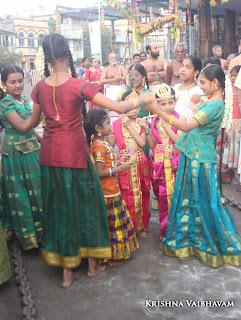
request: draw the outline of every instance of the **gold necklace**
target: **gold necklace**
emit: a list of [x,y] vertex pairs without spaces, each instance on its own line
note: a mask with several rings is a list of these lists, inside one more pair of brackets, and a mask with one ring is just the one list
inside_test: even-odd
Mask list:
[[181,89],[182,84],[179,88],[180,89],[178,90],[187,91],[196,83],[194,82],[189,86],[187,86],[189,87],[185,89]]
[[222,96],[223,98],[223,94],[220,94],[212,98],[210,98],[206,101],[215,100],[219,97]]
[[[121,124],[121,130],[124,137],[127,142],[130,143],[134,141],[133,136],[131,134],[126,128],[122,122]],[[137,122],[137,120],[135,126],[135,131],[139,134],[141,129],[140,125]]]
[[25,105],[25,102],[23,98],[22,99],[21,101],[18,100],[13,98],[11,95],[7,94],[6,96],[11,97],[12,98],[20,104]]
[[94,139],[94,141],[96,141],[101,145],[105,147],[108,153],[109,151],[110,155],[110,156],[112,168],[115,168],[116,158],[115,153],[113,148],[108,142],[104,140]]
[[[161,131],[161,136],[159,137],[164,138],[168,138],[169,137],[166,131],[161,122],[160,120],[160,122],[159,127]],[[169,127],[171,127],[170,124]]]
[[[181,86],[180,86],[178,91],[180,90],[181,91],[183,92],[181,93],[186,92],[196,83],[194,82],[189,86],[187,86],[189,87],[185,89],[181,89]],[[179,94],[178,95],[176,99],[177,101],[181,98],[181,94],[178,92]]]

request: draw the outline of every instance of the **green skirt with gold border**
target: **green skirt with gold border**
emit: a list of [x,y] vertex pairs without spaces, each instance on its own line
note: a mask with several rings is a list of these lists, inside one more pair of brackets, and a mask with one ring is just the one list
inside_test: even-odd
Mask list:
[[12,274],[10,264],[8,251],[5,238],[4,236],[1,221],[0,223],[0,285],[5,282],[10,278]]
[[181,153],[181,155],[172,202],[171,211],[169,215],[166,237],[164,237],[161,247],[162,252],[167,255],[183,258],[191,256],[196,256],[200,261],[209,266],[215,268],[222,265],[241,266],[241,243],[235,227],[235,224],[231,214],[227,207],[223,208],[221,201],[217,172],[217,165],[212,163],[199,163],[197,158],[191,160]]
[[42,212],[42,203],[40,185],[40,168],[38,163],[39,155],[39,149],[25,154],[25,153],[17,150],[12,144],[9,148],[7,155],[2,154],[2,164],[1,181],[2,197],[0,211],[0,218],[6,239],[9,240],[14,236],[16,236],[21,246],[25,251],[33,248],[38,248],[41,240],[42,232],[41,220]]
[[81,262],[81,258],[111,258],[110,238],[108,224],[106,209],[103,192],[97,172],[89,156],[87,169],[73,168],[66,168],[45,166],[41,166],[41,183],[43,203],[43,218],[42,257],[45,262],[50,265],[66,268],[76,268]]

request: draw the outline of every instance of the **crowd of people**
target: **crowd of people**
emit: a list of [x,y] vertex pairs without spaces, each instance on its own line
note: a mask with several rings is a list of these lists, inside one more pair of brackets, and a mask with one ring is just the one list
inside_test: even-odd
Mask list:
[[[241,242],[236,230],[234,221],[228,209],[222,205],[220,188],[222,179],[230,179],[231,184],[235,184],[235,169],[241,174],[240,140],[241,128],[241,55],[229,57],[229,61],[222,59],[222,48],[217,45],[212,49],[213,56],[203,62],[196,56],[188,54],[184,44],[178,44],[175,48],[176,59],[170,63],[164,58],[160,58],[158,45],[153,43],[146,46],[146,52],[133,55],[133,64],[127,68],[119,63],[115,53],[109,54],[109,65],[102,69],[97,58],[83,58],[83,68],[76,72],[67,40],[59,34],[52,34],[45,37],[42,44],[45,60],[45,78],[35,85],[32,92],[33,111],[22,93],[24,89],[24,71],[15,65],[4,68],[1,74],[2,88],[0,92],[0,119],[6,135],[1,152],[2,162],[0,221],[0,284],[8,280],[11,275],[6,242],[13,237],[17,238],[22,248],[28,250],[41,247],[42,258],[47,264],[63,268],[62,288],[67,288],[81,274],[72,270],[79,266],[82,258],[88,258],[88,276],[93,277],[105,270],[106,266],[118,267],[139,247],[138,238],[147,238],[150,215],[149,206],[151,184],[158,203],[161,249],[164,254],[183,258],[193,255],[206,265],[213,267],[224,265],[241,266]],[[45,116],[44,136],[42,138],[34,130]],[[241,52],[240,37],[237,42]]]

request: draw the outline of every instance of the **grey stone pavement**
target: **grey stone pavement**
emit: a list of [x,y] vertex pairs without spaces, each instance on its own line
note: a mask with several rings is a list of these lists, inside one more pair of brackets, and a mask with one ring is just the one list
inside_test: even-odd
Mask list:
[[[74,282],[69,289],[60,289],[62,273],[60,268],[49,266],[42,262],[40,254],[24,252],[23,256],[24,262],[38,312],[35,320],[77,320],[81,319],[88,320],[135,320],[155,319],[168,320],[195,320],[228,319],[241,320],[241,268],[229,267],[222,267],[215,269],[206,266],[194,257],[180,259],[166,256],[160,252],[160,232],[158,212],[151,210],[152,215],[148,232],[148,238],[139,240],[140,246],[120,268],[108,268],[102,273],[91,279],[87,277],[87,260],[84,260],[80,267],[82,274],[80,278]],[[21,314],[22,305],[20,296],[13,276],[8,282],[0,286],[0,320],[15,320],[22,319]],[[189,307],[186,300],[201,301],[233,301],[233,307]],[[163,301],[178,301],[179,307],[146,307],[146,300]],[[223,188],[225,193],[241,202],[241,193],[235,191],[234,187],[230,187],[229,183],[224,183]],[[241,235],[241,212],[234,208],[230,208],[236,223],[237,229]]]

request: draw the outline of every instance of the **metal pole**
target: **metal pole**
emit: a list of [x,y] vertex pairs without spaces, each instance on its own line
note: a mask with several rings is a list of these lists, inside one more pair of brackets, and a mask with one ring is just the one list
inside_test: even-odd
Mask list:
[[98,0],[98,10],[99,24],[100,40],[99,39],[100,43],[100,63],[102,67],[102,52],[101,37],[101,11],[100,4],[100,0]]

